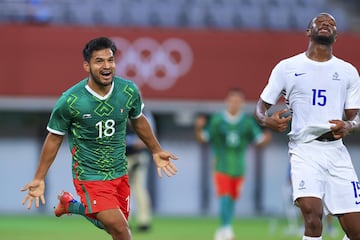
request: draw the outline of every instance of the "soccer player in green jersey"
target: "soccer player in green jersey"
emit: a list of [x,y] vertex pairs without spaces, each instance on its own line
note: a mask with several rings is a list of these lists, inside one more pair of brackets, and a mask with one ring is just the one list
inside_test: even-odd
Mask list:
[[23,205],[27,203],[27,208],[30,209],[34,201],[37,208],[41,202],[45,205],[45,177],[56,156],[65,134],[68,134],[69,145],[72,156],[72,175],[75,188],[80,198],[80,203],[68,192],[62,192],[59,196],[59,204],[55,210],[56,217],[71,213],[84,216],[96,226],[108,232],[114,240],[131,240],[131,235],[128,224],[130,192],[128,180],[125,150],[126,125],[129,118],[134,130],[153,154],[153,159],[160,177],[163,171],[168,177],[176,174],[177,170],[171,159],[178,159],[173,154],[163,150],[155,137],[147,119],[142,113],[143,103],[137,86],[131,81],[115,76],[115,54],[117,49],[113,41],[105,37],[100,37],[89,41],[83,49],[84,69],[89,75],[62,94],[53,109],[47,128],[49,132],[45,140],[34,179],[20,190],[28,192],[22,201]]
[[271,135],[269,131],[264,132],[256,122],[252,115],[245,113],[242,109],[245,102],[245,98],[243,92],[237,88],[231,88],[228,93],[225,100],[226,110],[215,113],[211,116],[208,122],[205,117],[199,116],[195,121],[195,133],[197,140],[201,143],[205,143],[209,142],[214,154],[215,161],[214,166],[214,181],[217,194],[219,198],[220,208],[220,221],[221,225],[215,234],[215,240],[230,240],[234,239],[234,234],[232,226],[235,202],[238,198],[244,181],[245,169],[245,157],[248,146],[253,143],[260,147],[265,146],[271,139]]

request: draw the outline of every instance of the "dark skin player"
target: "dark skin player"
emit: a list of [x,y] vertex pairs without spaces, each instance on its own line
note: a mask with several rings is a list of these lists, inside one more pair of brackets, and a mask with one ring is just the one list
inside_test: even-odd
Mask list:
[[[309,43],[306,52],[306,56],[313,61],[322,62],[330,60],[333,56],[333,44],[336,40],[337,35],[336,24],[334,17],[327,13],[321,13],[310,22],[306,31],[306,34],[309,39]],[[296,199],[296,203],[300,208],[304,219],[305,227],[305,236],[314,237],[320,237],[322,233],[323,202],[320,198],[312,197],[301,197]],[[291,121],[291,115],[283,117],[288,111],[288,109],[277,111],[270,116],[267,115],[267,110],[273,105],[259,99],[256,108],[255,115],[260,124],[273,130],[279,132],[284,132],[288,127],[289,122]],[[359,109],[345,109],[344,112],[347,121],[337,119],[329,121],[332,125],[330,134],[336,139],[344,138],[352,130],[359,127]],[[350,212],[343,214],[337,215],[340,223],[348,238],[352,240],[360,240],[360,212]]]

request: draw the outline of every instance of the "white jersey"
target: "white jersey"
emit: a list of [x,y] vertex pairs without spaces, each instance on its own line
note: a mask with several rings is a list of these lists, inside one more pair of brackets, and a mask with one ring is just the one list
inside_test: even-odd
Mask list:
[[290,140],[298,142],[308,142],[329,131],[331,126],[328,120],[342,119],[343,115],[344,109],[360,109],[360,80],[358,72],[354,66],[334,56],[330,60],[323,62],[314,61],[308,58],[305,52],[281,61],[274,67],[271,74],[267,85],[260,96],[263,101],[270,104],[276,104],[282,93],[292,114],[292,119],[291,130],[289,134]]

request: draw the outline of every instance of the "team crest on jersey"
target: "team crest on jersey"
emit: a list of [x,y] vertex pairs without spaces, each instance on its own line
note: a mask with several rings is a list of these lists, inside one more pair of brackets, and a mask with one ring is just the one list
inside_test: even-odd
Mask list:
[[120,110],[120,113],[124,113],[124,109],[122,107]]
[[339,75],[336,71],[333,75],[332,80],[340,81]]

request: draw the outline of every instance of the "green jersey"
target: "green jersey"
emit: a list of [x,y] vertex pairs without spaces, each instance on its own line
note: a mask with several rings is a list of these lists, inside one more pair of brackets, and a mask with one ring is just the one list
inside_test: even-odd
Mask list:
[[139,91],[135,84],[131,81],[115,77],[109,93],[103,97],[94,92],[87,84],[88,79],[86,78],[63,93],[57,102],[52,112],[47,128],[52,133],[63,135],[68,134],[69,145],[72,155],[72,173],[74,179],[83,180],[111,180],[122,176],[127,173],[127,164],[125,154],[125,144],[126,125],[129,118],[137,118],[141,116],[143,105]]
[[245,159],[247,147],[252,143],[260,140],[263,136],[262,130],[253,117],[247,114],[243,113],[240,114],[234,118],[230,117],[227,112],[219,112],[212,116],[204,130],[205,136],[209,142],[213,151],[215,158],[215,171],[227,174],[231,176],[243,176],[245,172]]

